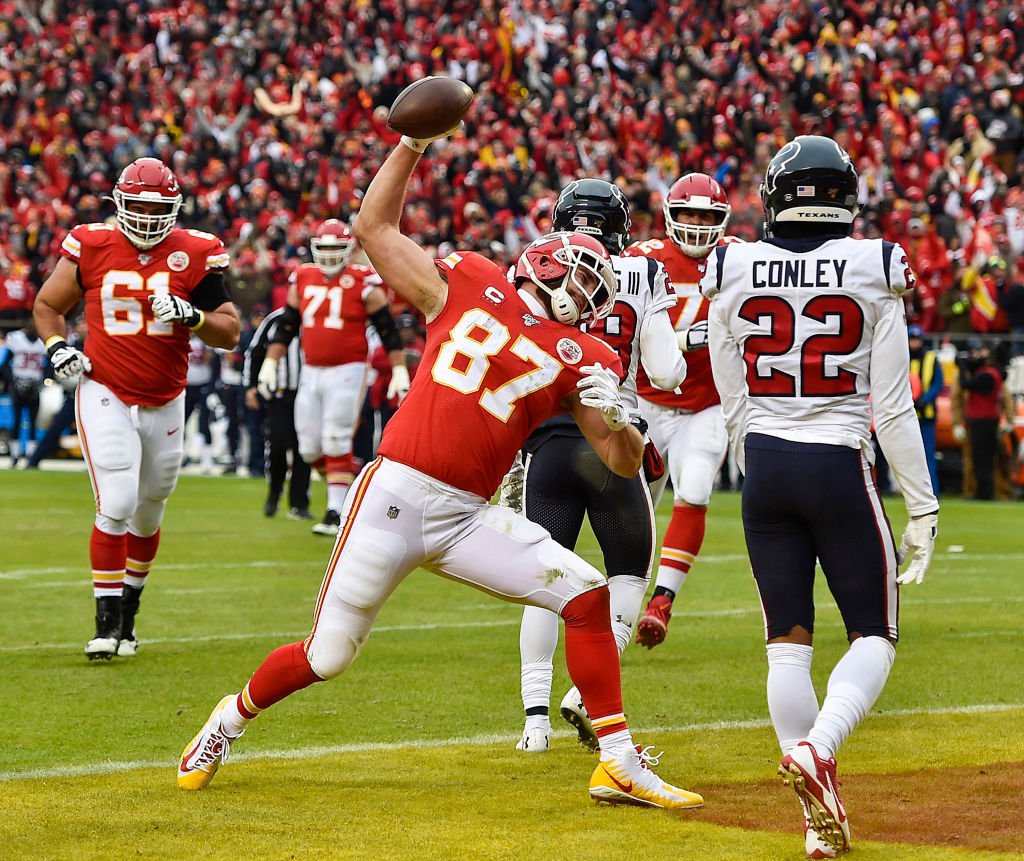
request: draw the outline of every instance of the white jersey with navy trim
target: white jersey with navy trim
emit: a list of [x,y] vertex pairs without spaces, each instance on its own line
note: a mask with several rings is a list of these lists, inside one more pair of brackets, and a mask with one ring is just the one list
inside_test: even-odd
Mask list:
[[730,437],[740,450],[746,433],[761,433],[797,442],[835,444],[861,449],[870,455],[872,422],[913,516],[938,509],[931,488],[909,382],[909,355],[902,294],[916,285],[905,251],[899,245],[882,240],[844,238],[788,240],[778,239],[720,246],[709,255],[699,289],[712,301],[709,316],[709,343],[715,382],[721,397]]
[[[618,290],[614,306],[609,315],[596,323],[582,328],[606,342],[618,351],[625,375],[620,385],[620,395],[624,406],[631,411],[638,408],[636,380],[638,365],[641,360],[651,379],[671,380],[670,388],[678,387],[685,375],[685,365],[672,329],[671,320],[663,313],[675,305],[675,296],[670,291],[667,274],[662,264],[650,258],[613,256],[612,261],[618,282]],[[667,329],[652,334],[655,318],[661,312]]]

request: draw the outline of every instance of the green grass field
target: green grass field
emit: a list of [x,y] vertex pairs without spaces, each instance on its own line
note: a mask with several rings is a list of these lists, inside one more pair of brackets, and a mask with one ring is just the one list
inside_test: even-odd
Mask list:
[[[708,807],[692,816],[592,805],[585,789],[593,761],[566,732],[557,732],[550,755],[526,756],[512,749],[520,731],[518,608],[421,572],[414,574],[387,604],[360,660],[340,679],[299,693],[256,720],[207,792],[180,793],[173,780],[177,756],[223,694],[238,690],[269,650],[305,635],[331,542],[311,535],[307,524],[262,517],[263,482],[244,479],[183,477],[168,509],[160,552],[137,624],[142,646],[137,659],[89,664],[81,653],[93,623],[87,547],[93,507],[85,474],[0,472],[0,659],[4,668],[0,715],[5,737],[0,765],[0,858],[339,858],[802,859],[803,850],[794,798],[772,779],[778,755],[764,700],[763,624],[743,545],[738,494],[718,494],[712,504],[703,555],[683,590],[666,644],[651,652],[630,648],[623,658],[624,701],[637,740],[666,750],[658,770],[668,779],[705,794]],[[857,859],[968,859],[1021,857],[1024,829],[998,855],[957,846],[976,806],[947,769],[1024,761],[1023,511],[1019,506],[948,501],[944,502],[935,561],[924,584],[902,592],[902,640],[890,682],[874,712],[841,751]],[[950,801],[948,835],[929,844],[858,839],[857,775],[899,775],[924,769]],[[709,820],[737,788],[761,784],[773,814],[760,826],[720,824]],[[815,652],[819,695],[845,644],[837,613],[822,587]],[[569,683],[563,667],[556,671],[554,708]],[[894,500],[888,508],[895,530],[903,529],[902,504]],[[581,552],[600,567],[596,546],[588,536]]]

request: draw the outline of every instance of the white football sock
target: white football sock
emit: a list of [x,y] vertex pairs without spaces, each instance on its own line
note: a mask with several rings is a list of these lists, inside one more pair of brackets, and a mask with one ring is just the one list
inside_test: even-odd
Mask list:
[[657,572],[655,584],[658,587],[667,589],[677,595],[686,579],[688,573],[677,568],[661,565],[659,565]]
[[559,618],[555,613],[539,607],[525,606],[520,634],[521,672],[521,690],[524,709],[549,706],[550,702],[553,672],[553,657],[557,646],[559,630]]
[[242,734],[250,722],[250,719],[243,717],[237,707],[237,696],[228,705],[224,707],[220,713],[220,721],[223,734],[229,738],[237,738]]
[[351,485],[343,484],[328,484],[327,489],[327,508],[336,512],[340,513]]
[[783,753],[788,754],[807,736],[814,724],[819,712],[818,703],[811,676],[813,646],[788,643],[774,643],[766,646],[768,660],[767,699],[772,723]]
[[853,641],[848,651],[837,664],[829,679],[826,696],[814,725],[807,737],[822,758],[832,757],[853,730],[865,716],[882,692],[895,658],[895,648],[886,638],[870,635]]
[[635,746],[629,729],[627,728],[599,738],[600,748],[600,761],[603,762],[635,752]]
[[649,581],[644,577],[624,575],[609,577],[608,586],[610,595],[611,623],[613,633],[620,655],[632,639],[636,623],[643,605],[643,601]]

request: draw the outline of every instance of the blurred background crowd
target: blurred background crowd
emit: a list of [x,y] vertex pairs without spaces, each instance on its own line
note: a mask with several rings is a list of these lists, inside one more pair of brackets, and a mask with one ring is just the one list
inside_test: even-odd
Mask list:
[[634,240],[661,233],[661,199],[670,184],[688,170],[709,173],[725,186],[734,210],[729,232],[751,240],[761,231],[760,175],[769,158],[787,140],[800,132],[831,135],[852,154],[861,179],[861,212],[855,233],[903,242],[920,282],[908,312],[932,343],[982,335],[1004,363],[1024,345],[1024,14],[1007,2],[871,2],[640,0],[322,0],[68,0],[0,0],[0,318],[20,314],[53,265],[64,233],[74,224],[113,217],[108,194],[122,166],[142,155],[154,155],[172,166],[187,196],[180,223],[220,235],[232,252],[231,295],[246,314],[283,305],[290,270],[308,259],[308,238],[324,217],[351,218],[371,175],[398,138],[386,128],[387,106],[405,85],[429,73],[464,78],[479,94],[464,135],[434,146],[413,181],[404,229],[442,256],[452,247],[477,249],[506,263],[547,227],[547,213],[559,188],[576,176],[599,176],[617,182],[632,202]]

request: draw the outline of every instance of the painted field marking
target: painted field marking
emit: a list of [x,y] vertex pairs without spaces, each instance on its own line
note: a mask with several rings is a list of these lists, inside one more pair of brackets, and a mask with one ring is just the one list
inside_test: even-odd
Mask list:
[[[305,760],[346,753],[387,752],[406,750],[423,750],[449,747],[486,746],[512,744],[519,738],[518,734],[488,734],[457,738],[413,740],[393,742],[370,742],[259,751],[232,755],[232,761],[253,762],[264,760]],[[149,768],[171,768],[176,762],[171,760],[138,760],[127,762],[102,762],[18,771],[0,771],[0,781],[29,780],[96,776]],[[943,708],[889,710],[874,712],[871,716],[888,717],[967,715],[1024,710],[1024,703],[1016,704],[988,704]],[[734,721],[720,721],[682,726],[666,726],[644,727],[642,733],[700,733],[769,728],[771,722],[765,718]],[[575,730],[556,730],[550,734],[555,738],[576,738]]]
[[[83,578],[88,579],[87,565],[74,566],[34,567],[6,570],[0,570],[0,580],[17,580],[51,574],[82,574]],[[221,569],[295,567],[300,566],[323,567],[324,561],[294,560],[260,560],[248,562],[235,562],[217,563],[216,568]],[[1024,561],[1024,553],[1006,553],[984,554],[965,553],[951,554],[935,553],[932,561],[938,560],[955,562],[987,560],[996,561]],[[746,554],[725,554],[719,555],[709,554],[698,557],[700,562],[706,564],[721,564],[747,561]],[[208,563],[159,563],[159,571],[182,571],[207,570],[213,567]]]

